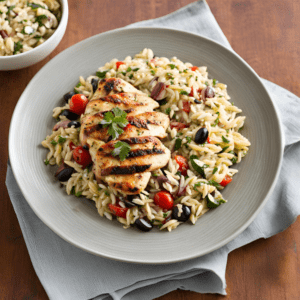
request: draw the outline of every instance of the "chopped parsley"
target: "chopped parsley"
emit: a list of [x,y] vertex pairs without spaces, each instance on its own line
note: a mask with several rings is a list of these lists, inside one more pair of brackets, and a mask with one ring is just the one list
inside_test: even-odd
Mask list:
[[213,170],[212,174],[215,174],[217,172],[218,168],[216,166]]
[[222,149],[221,153],[225,152],[229,147],[230,146],[227,146],[223,148]]
[[125,76],[126,74],[126,72],[121,72],[121,74]]
[[80,191],[76,193],[75,194],[76,197],[80,197],[82,195],[82,191]]
[[173,74],[171,73],[166,73],[167,80],[168,79],[174,79]]
[[13,6],[9,6],[8,9],[7,14],[6,12],[7,16],[10,12],[11,11],[15,8],[15,5],[11,5]]
[[56,145],[59,143],[54,140],[53,139],[50,143],[55,146]]
[[168,213],[163,213],[163,217],[166,218],[168,215]]
[[131,67],[128,67],[126,71],[126,72],[130,72],[132,70]]
[[194,160],[196,159],[198,160],[199,158],[195,155],[191,155],[190,158],[191,164],[195,171],[196,171],[204,178],[206,178],[205,171],[204,173],[204,168],[208,167],[208,166],[204,164],[202,167],[197,164]]
[[215,127],[219,122],[219,117],[217,117],[217,119],[213,122],[215,123],[210,126]]
[[217,187],[215,188],[219,188],[222,186],[220,184],[213,180],[210,180],[206,183],[208,184]]
[[43,37],[37,35],[35,36],[33,37],[38,40],[42,38]]
[[188,69],[186,69],[182,71],[185,73],[187,73]]
[[14,50],[13,54],[15,54],[20,51],[23,47],[22,43],[19,41],[16,43],[14,43]]
[[107,112],[104,114],[104,118],[100,123],[104,128],[108,127],[108,134],[112,136],[114,138],[112,139],[117,139],[124,131],[122,128],[126,127],[128,123],[127,118],[126,120],[127,113],[117,107],[116,107],[112,109],[112,111]]
[[175,140],[175,146],[174,150],[176,151],[176,150],[180,149],[182,143],[182,139],[178,138]]
[[100,71],[96,72],[96,76],[102,79],[105,78],[106,74],[109,70],[105,70],[107,71]]
[[38,16],[37,16],[34,22],[36,22],[40,25],[38,26],[43,26],[44,25],[42,21],[44,21],[42,20],[49,18],[45,15],[40,15]]
[[133,74],[130,74],[129,77],[129,79],[132,79],[133,78]]
[[105,193],[105,195],[109,196],[110,195],[109,191],[106,190]]
[[131,70],[134,71],[134,72],[139,70],[139,68],[136,68]]
[[38,9],[36,8],[40,8],[47,9],[45,7],[40,5],[41,4],[31,3],[27,3],[27,6],[32,8],[34,10]]
[[230,143],[230,141],[223,136],[222,135],[222,139],[224,143]]
[[76,86],[77,88],[83,85],[79,82]]
[[183,95],[187,95],[188,96],[189,95],[187,91],[182,91],[184,90],[180,91],[180,94]]
[[154,75],[155,75],[155,70],[151,70],[151,74]]
[[195,191],[199,191],[196,189],[201,186],[203,183],[201,182],[199,182],[195,184],[193,188],[194,188]]
[[171,85],[174,85],[174,82],[172,81],[170,81]]
[[60,136],[59,135],[58,143],[64,143],[66,140],[66,138],[64,138]]
[[198,76],[196,76],[195,81],[198,81]]
[[171,69],[174,69],[176,66],[173,64],[169,64],[168,67],[169,65]]
[[213,79],[213,86],[215,86],[217,82],[216,79]]
[[47,159],[44,161],[45,165],[48,165],[49,164],[49,160]]
[[170,114],[171,110],[171,108],[167,108],[165,111],[166,114]]
[[115,149],[112,152],[113,156],[119,156],[120,160],[123,161],[125,160],[129,153],[131,149],[130,145],[125,142],[119,141],[118,142],[114,144]]

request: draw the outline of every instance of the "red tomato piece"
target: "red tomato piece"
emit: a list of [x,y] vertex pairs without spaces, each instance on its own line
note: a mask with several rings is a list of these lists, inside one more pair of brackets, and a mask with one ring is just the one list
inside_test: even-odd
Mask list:
[[74,95],[73,95],[69,103],[70,107],[70,111],[79,115],[83,114],[85,111],[86,106],[89,101],[88,100],[86,96],[82,94],[76,94]]
[[224,187],[232,181],[232,178],[230,176],[226,175],[224,179],[220,182],[220,185]]
[[183,111],[187,112],[188,114],[190,111],[190,102],[188,101],[183,101]]
[[210,138],[208,136],[206,141],[208,142],[206,143],[210,143]]
[[189,127],[186,125],[186,124],[178,122],[172,122],[174,121],[170,122],[170,125],[171,129],[176,128],[178,130]]
[[188,160],[184,157],[180,155],[176,155],[175,158],[175,160],[179,166],[179,170],[183,176],[186,176],[187,174],[187,170],[189,169]]
[[189,94],[190,97],[193,97],[193,87],[191,87],[191,92]]
[[125,128],[124,126],[124,131],[129,130],[130,130],[132,126],[129,122]]
[[163,191],[156,193],[154,197],[154,202],[155,204],[163,209],[165,209],[169,210],[173,207],[174,203],[173,197],[172,196],[169,192]]
[[89,151],[85,149],[81,146],[79,146],[75,148],[73,152],[73,158],[75,161],[77,163],[81,165],[82,165],[83,168],[87,167],[92,161]]
[[70,141],[69,146],[71,151],[74,150],[77,146],[76,147],[72,141]]
[[126,214],[128,210],[128,208],[124,208],[116,205],[114,205],[110,203],[111,204],[108,204],[109,209],[110,209],[113,214],[119,217],[125,218],[126,220]]
[[117,61],[119,62],[116,62],[116,67],[117,71],[120,66],[121,65],[125,64],[125,63],[121,61]]
[[190,69],[193,71],[195,71],[199,68],[196,66],[192,66],[194,67],[190,67]]

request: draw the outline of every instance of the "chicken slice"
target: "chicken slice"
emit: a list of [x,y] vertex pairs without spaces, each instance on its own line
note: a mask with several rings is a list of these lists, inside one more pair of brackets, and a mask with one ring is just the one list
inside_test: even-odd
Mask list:
[[141,94],[145,96],[147,96],[147,95],[137,89],[132,85],[128,83],[122,79],[116,78],[111,78],[107,79],[103,79],[99,81],[97,90],[94,94],[91,100],[97,99],[108,96],[109,95],[121,93],[134,93]]
[[95,163],[96,166],[95,171],[96,176],[99,177],[111,175],[126,175],[138,173],[149,172],[164,167],[168,162],[170,158],[170,150],[165,147],[158,138],[150,136],[146,137],[137,137],[121,140],[131,146],[131,148],[126,159],[122,162],[119,158],[112,155],[112,151],[115,149],[114,144],[119,141],[112,141],[100,147],[96,154]]
[[[138,115],[131,116],[127,116],[127,119],[130,125],[125,128],[123,133],[119,137],[119,139],[126,139],[131,137],[154,136],[161,138],[166,137],[166,130],[169,125],[169,118],[166,114],[158,112],[145,112]],[[93,115],[87,115],[82,118],[82,123],[80,131],[80,138],[82,145],[85,145],[88,138],[92,138],[97,140],[108,141],[110,137],[108,133],[108,127],[104,128],[100,123],[104,117],[104,113],[98,113]]]
[[159,104],[151,98],[141,94],[135,93],[122,93],[118,94],[111,95],[97,99],[92,100],[88,103],[86,107],[85,114],[94,114],[100,112],[106,112],[111,110],[116,107],[117,107],[123,110],[129,115],[133,115],[145,112],[154,111],[152,110],[160,106]]

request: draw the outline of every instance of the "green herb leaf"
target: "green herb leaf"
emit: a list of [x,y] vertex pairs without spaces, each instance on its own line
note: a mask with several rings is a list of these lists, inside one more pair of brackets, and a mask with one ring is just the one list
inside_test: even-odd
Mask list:
[[82,191],[80,191],[76,193],[75,194],[76,197],[80,197],[82,195]]
[[6,12],[7,16],[10,12],[11,11],[15,8],[15,5],[11,5],[13,6],[9,6],[8,9],[7,14]]
[[206,81],[205,84],[207,86],[210,84]]
[[47,159],[44,161],[45,165],[48,165],[49,164],[49,160]]
[[155,75],[155,70],[151,70],[151,74],[154,75]]
[[133,78],[133,74],[130,74],[129,77],[129,79],[132,79]]
[[139,68],[136,68],[131,70],[134,71],[134,72],[139,70]]
[[196,76],[195,81],[198,81],[198,76]]
[[194,155],[190,156],[190,158],[191,164],[195,171],[199,173],[203,178],[206,178],[205,172],[204,171],[205,165],[201,167],[193,160],[198,159],[196,160],[200,159],[195,155]]
[[175,141],[175,146],[174,150],[176,151],[176,150],[180,149],[182,143],[182,139],[177,138]]
[[125,160],[129,153],[131,149],[130,145],[125,142],[119,141],[118,142],[114,144],[115,149],[112,151],[112,155],[115,156],[119,156],[120,160],[123,161]]
[[170,114],[171,110],[170,106],[169,109],[168,107],[165,111],[166,114]]
[[54,140],[53,139],[50,143],[55,146],[56,145],[59,143]]
[[201,182],[199,182],[195,184],[193,188],[194,188],[195,191],[198,191],[197,187],[199,187],[204,183]]
[[60,136],[59,135],[58,143],[64,143],[66,140],[66,138],[64,138]]
[[212,174],[215,174],[217,172],[218,168],[216,166],[213,170]]
[[188,69],[186,69],[182,71],[185,73],[187,73]]
[[229,147],[230,146],[227,146],[223,148],[222,149],[221,153],[225,152]]
[[109,196],[110,195],[109,191],[106,190],[105,193],[105,195]]
[[211,180],[206,183],[213,186],[215,186],[218,190],[221,186],[221,185],[215,181],[213,180]]
[[163,213],[163,217],[165,218],[169,215],[167,213]]
[[23,47],[22,43],[19,41],[16,43],[14,43],[14,50],[13,54],[15,54],[20,51]]
[[169,64],[168,67],[169,65],[171,69],[174,69],[176,66],[173,64]]
[[223,136],[222,135],[222,139],[224,143],[230,143],[230,141]]
[[44,25],[42,21],[45,19],[47,19],[47,16],[45,15],[40,15],[38,16],[37,16],[34,22],[36,22],[40,25],[38,26],[43,26]]
[[213,79],[213,86],[215,86],[217,82],[216,79]]
[[183,95],[189,95],[187,91],[182,91],[184,90],[180,91],[180,94]]
[[126,71],[126,72],[130,72],[132,70],[131,67],[128,67]]
[[105,70],[107,71],[98,71],[96,72],[96,76],[102,79],[105,78],[106,74],[109,70]]
[[36,8],[40,8],[47,9],[45,7],[35,3],[27,3],[27,6],[32,8],[34,10],[38,9]]
[[33,37],[38,40],[42,38],[43,37],[37,35],[35,36]]
[[77,88],[83,85],[79,82],[76,86]]
[[174,85],[174,81],[170,81],[171,85]]

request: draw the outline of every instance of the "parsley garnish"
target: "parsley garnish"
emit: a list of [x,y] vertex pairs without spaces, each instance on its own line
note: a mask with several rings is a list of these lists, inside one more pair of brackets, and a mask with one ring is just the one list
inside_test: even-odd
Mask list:
[[174,85],[174,82],[172,81],[170,81],[171,85]]
[[151,74],[154,75],[155,75],[155,70],[151,70]]
[[108,134],[112,136],[114,138],[112,139],[117,139],[124,131],[122,128],[126,127],[128,123],[127,118],[126,120],[127,113],[117,107],[115,107],[110,111],[106,113],[105,112],[104,119],[99,123],[105,127],[109,127],[108,130]]
[[54,140],[53,139],[50,143],[55,146],[55,145],[59,144]]
[[163,217],[165,218],[169,215],[167,213],[163,213]]
[[82,194],[82,192],[80,191],[76,193],[75,194],[76,197],[80,197]]
[[19,41],[16,43],[14,43],[14,50],[13,54],[15,54],[20,51],[23,47],[22,43]]
[[126,72],[130,72],[132,70],[131,67],[128,67],[126,71]]
[[199,187],[204,183],[201,182],[199,182],[195,184],[194,187],[193,187],[195,191],[199,191],[197,189],[197,187]]
[[230,141],[223,136],[222,135],[222,139],[224,143],[230,143]]
[[176,66],[173,64],[169,64],[168,67],[169,65],[171,69],[174,69]]
[[223,148],[222,149],[221,153],[225,152],[229,147],[230,146],[227,146]]
[[139,70],[139,68],[136,68],[131,70],[134,71],[134,72]]
[[132,79],[133,78],[133,74],[130,74],[129,77],[129,79]]
[[15,8],[15,5],[11,5],[13,6],[9,6],[8,9],[7,14],[6,12],[7,16],[10,12],[11,11]]
[[105,195],[109,196],[110,194],[106,189],[105,194]]
[[64,138],[60,136],[59,135],[58,143],[64,143],[66,140],[66,138]]
[[167,108],[165,111],[166,114],[170,114],[171,110],[171,108]]
[[209,85],[207,81],[206,80],[205,84],[207,87]]
[[218,168],[216,166],[213,170],[212,174],[215,174],[217,172]]
[[195,81],[198,81],[198,76],[196,76]]
[[129,153],[131,148],[130,145],[125,142],[119,141],[118,142],[114,144],[115,149],[112,152],[113,156],[119,156],[120,160],[123,161],[125,160]]
[[217,82],[216,79],[213,79],[213,86],[215,86]]
[[44,161],[45,165],[48,165],[49,164],[49,160],[47,159]]
[[45,15],[40,15],[36,17],[35,22],[36,22],[40,25],[38,26],[43,26],[44,25],[42,21],[42,20],[47,19],[47,16]]
[[47,9],[45,7],[35,3],[27,3],[27,6],[32,8],[34,10],[38,9],[36,8],[40,8]]
[[220,188],[221,187],[220,184],[213,180],[211,180],[206,183],[213,186],[215,186],[216,188]]
[[38,40],[42,38],[43,37],[37,35],[35,36],[33,37]]
[[189,95],[187,91],[182,91],[184,90],[180,91],[180,94],[183,95]]
[[182,139],[177,138],[175,141],[175,146],[174,150],[176,151],[177,150],[181,147],[182,141]]
[[188,69],[186,69],[182,71],[185,73],[187,73]]
[[96,72],[96,76],[102,79],[105,78],[106,74],[109,70],[105,70],[107,71],[100,71]]

